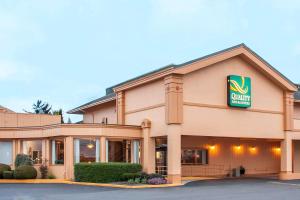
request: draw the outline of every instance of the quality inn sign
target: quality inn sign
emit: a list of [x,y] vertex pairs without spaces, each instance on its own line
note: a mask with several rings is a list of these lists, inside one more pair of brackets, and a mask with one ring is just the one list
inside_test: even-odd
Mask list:
[[251,79],[248,77],[239,76],[235,75],[231,75],[227,77],[227,81],[228,101],[228,105],[231,107],[235,107],[246,108],[251,107]]

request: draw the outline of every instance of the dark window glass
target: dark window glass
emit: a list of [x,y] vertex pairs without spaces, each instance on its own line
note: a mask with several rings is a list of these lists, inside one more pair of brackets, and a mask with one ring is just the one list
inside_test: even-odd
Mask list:
[[183,149],[182,152],[182,164],[189,164],[194,165],[192,164],[199,165],[203,165],[208,164],[208,151],[205,149]]
[[80,162],[95,162],[96,160],[96,142],[93,140],[80,139]]
[[57,139],[52,141],[52,148],[55,148],[53,149],[52,150],[52,154],[55,154],[53,155],[52,156],[52,164],[64,164],[64,140],[62,139]]

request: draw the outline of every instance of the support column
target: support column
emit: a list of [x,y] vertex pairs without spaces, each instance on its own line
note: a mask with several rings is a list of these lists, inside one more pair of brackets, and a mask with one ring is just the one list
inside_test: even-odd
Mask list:
[[292,169],[292,159],[293,161],[292,154],[292,139],[286,136],[284,140],[282,141],[281,142],[281,167],[280,178],[281,180],[285,180],[289,179],[293,176]]
[[46,164],[49,160],[50,162],[50,157],[49,152],[50,154],[50,148],[49,148],[50,146],[49,139],[43,139],[42,142],[42,162],[46,162]]
[[144,120],[142,124],[143,132],[143,171],[147,173],[155,173],[155,139],[150,137],[151,122],[148,120]]
[[294,122],[293,117],[294,113],[294,94],[290,92],[285,92],[284,95],[284,123],[285,129],[286,131],[290,131],[293,130],[294,126]]
[[134,140],[129,141],[131,142],[130,149],[131,147],[130,155],[131,153],[130,158],[131,156],[131,162],[129,163],[134,163]]
[[181,125],[173,124],[172,125],[168,125],[167,130],[167,143],[168,147],[167,151],[168,163],[167,165],[168,169],[168,182],[171,183],[181,183]]
[[116,104],[117,112],[117,123],[121,125],[124,125],[125,123],[125,95],[124,91],[119,91],[121,92],[117,92],[116,97],[116,102],[117,106]]
[[100,162],[107,162],[108,158],[106,158],[107,156],[107,152],[106,152],[107,150],[107,146],[106,148],[107,143],[106,141],[106,137],[101,137],[100,140]]
[[166,107],[165,105],[166,110],[165,114],[166,118],[166,123],[169,124],[181,124],[183,120],[183,85],[182,76],[174,74],[168,76],[164,79],[165,85],[165,99]]
[[23,153],[22,145],[22,141],[18,139],[16,141],[16,154],[20,154]]
[[68,179],[74,179],[74,144],[73,137],[69,137],[71,136],[65,138],[65,154],[64,158],[65,168],[65,178]]
[[18,140],[14,139],[12,142],[12,148],[13,146],[12,155],[12,167],[15,168],[15,160],[16,156],[18,153],[17,146]]

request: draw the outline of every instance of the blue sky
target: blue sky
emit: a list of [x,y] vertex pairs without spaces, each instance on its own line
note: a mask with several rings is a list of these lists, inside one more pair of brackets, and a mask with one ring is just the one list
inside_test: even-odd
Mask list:
[[[38,99],[49,102],[55,109],[61,108],[65,111],[104,95],[106,88],[120,82],[171,63],[178,64],[243,42],[255,51],[294,82],[300,83],[300,24],[300,1],[292,0],[255,1],[231,0],[122,0],[113,1],[85,0],[0,0],[0,104],[16,111],[30,110],[33,103]],[[81,117],[72,116],[73,123]]]

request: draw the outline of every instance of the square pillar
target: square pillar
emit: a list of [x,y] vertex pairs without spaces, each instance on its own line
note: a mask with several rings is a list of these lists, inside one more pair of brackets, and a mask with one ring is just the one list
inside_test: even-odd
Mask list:
[[150,137],[151,122],[148,120],[144,120],[142,124],[143,132],[143,171],[147,173],[155,173],[155,139]]
[[292,139],[291,139],[287,137],[282,141],[281,142],[281,166],[280,179],[282,180],[286,180],[291,178],[288,177],[291,177],[293,172],[292,171],[293,160],[292,151]]
[[48,139],[43,139],[42,142],[42,164],[44,161],[47,165],[48,163],[48,162],[50,159],[50,140]]
[[292,131],[294,128],[294,121],[293,117],[294,113],[294,93],[292,92],[285,92],[284,95],[284,127],[286,131]]
[[181,124],[183,121],[183,85],[182,76],[180,75],[173,74],[168,76],[164,79],[165,89],[165,101],[166,107],[165,105],[166,112],[165,110],[166,122],[168,124]]
[[168,147],[167,151],[168,163],[167,165],[168,169],[168,182],[171,183],[181,183],[181,125],[173,124],[167,126],[167,143]]
[[108,158],[107,153],[108,155],[107,148],[108,150],[107,142],[108,144],[106,137],[101,137],[100,140],[100,162],[107,162],[108,160]]
[[12,167],[15,168],[15,160],[16,156],[18,153],[18,149],[17,148],[18,144],[18,140],[14,139],[12,142],[12,148],[13,146],[12,153]]
[[123,91],[121,91],[116,93],[116,102],[117,118],[117,124],[124,125],[125,123],[125,92]]
[[69,137],[71,136],[65,138],[65,150],[64,154],[65,172],[65,178],[71,180],[69,179],[74,179],[74,144],[73,137]]

